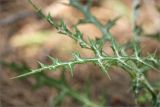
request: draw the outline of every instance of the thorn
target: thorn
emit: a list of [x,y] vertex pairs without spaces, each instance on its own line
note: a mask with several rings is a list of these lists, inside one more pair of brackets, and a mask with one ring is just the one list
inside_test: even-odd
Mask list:
[[53,64],[59,64],[59,60],[54,58],[50,56],[47,57],[52,61]]
[[45,67],[46,66],[42,63],[38,61],[37,61],[41,68]]
[[47,56],[53,63],[55,60],[56,59],[50,56]]
[[108,77],[111,81],[111,78],[109,74],[108,73],[108,72],[105,67],[101,61],[98,61],[98,64],[103,72],[107,74]]
[[9,78],[11,79],[15,79],[27,76],[34,74],[38,72],[41,72],[43,70],[41,69],[36,69],[38,70],[33,70],[27,73],[22,74],[14,77]]
[[73,76],[73,67],[70,63],[68,66],[69,66],[70,71],[72,78]]
[[73,56],[75,60],[82,61],[82,60],[79,53],[77,52],[72,54],[74,55]]

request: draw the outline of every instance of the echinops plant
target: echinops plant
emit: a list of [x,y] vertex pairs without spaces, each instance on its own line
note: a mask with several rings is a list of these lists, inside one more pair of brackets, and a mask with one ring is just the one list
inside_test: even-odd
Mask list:
[[[122,45],[116,40],[115,39],[110,32],[110,30],[116,23],[116,22],[120,17],[114,18],[116,19],[111,20],[105,24],[100,23],[100,22],[95,16],[94,17],[90,11],[90,9],[92,5],[92,0],[88,0],[86,5],[82,5],[79,0],[69,0],[69,4],[66,4],[73,7],[80,11],[84,16],[84,19],[79,22],[82,23],[90,23],[94,25],[101,31],[102,35],[102,37],[96,40],[86,40],[83,38],[83,34],[76,26],[76,24],[72,29],[72,30],[68,28],[68,26],[64,23],[63,19],[62,21],[55,21],[49,13],[47,16],[43,13],[41,9],[36,6],[31,0],[29,0],[30,3],[38,13],[39,14],[47,21],[61,34],[65,35],[71,38],[77,42],[81,47],[81,48],[85,48],[92,51],[94,53],[94,57],[90,58],[86,58],[82,57],[81,56],[79,52],[75,52],[73,55],[73,59],[63,62],[58,59],[49,56],[49,58],[53,63],[49,65],[45,64],[39,62],[40,67],[38,68],[12,78],[13,79],[23,77],[37,73],[39,73],[43,75],[45,74],[41,72],[45,70],[49,70],[53,71],[59,68],[69,69],[70,72],[73,77],[74,75],[74,66],[78,64],[85,64],[89,62],[97,65],[100,67],[101,71],[108,75],[109,80],[113,77],[110,77],[109,72],[108,74],[110,68],[114,66],[119,67],[125,70],[129,75],[132,81],[132,89],[136,97],[138,97],[141,92],[142,91],[143,91],[150,94],[153,107],[160,107],[160,90],[157,90],[151,85],[146,76],[146,71],[147,73],[150,69],[158,71],[159,73],[160,62],[160,58],[156,57],[156,53],[150,54],[147,56],[143,56],[141,53],[141,49],[139,41],[140,35],[141,35],[140,26],[137,25],[138,15],[139,14],[140,2],[142,0],[132,0],[133,4],[133,19],[132,23],[133,29],[133,39],[131,40],[127,43]],[[91,107],[95,106],[99,106],[101,105],[96,105],[92,103],[87,99],[86,98],[81,96],[76,93],[72,93],[70,92],[70,88],[64,88],[64,84],[61,84],[61,86],[55,85],[59,88],[66,89],[65,91],[61,91],[63,92],[59,95],[63,96],[64,93],[72,94],[70,95],[82,101],[86,105]],[[109,55],[103,51],[103,47],[106,42],[110,42],[112,50],[113,51],[113,55]],[[48,82],[52,84],[51,81],[54,81],[54,79],[50,78],[50,82]],[[128,50],[131,50],[131,53],[128,53]]]

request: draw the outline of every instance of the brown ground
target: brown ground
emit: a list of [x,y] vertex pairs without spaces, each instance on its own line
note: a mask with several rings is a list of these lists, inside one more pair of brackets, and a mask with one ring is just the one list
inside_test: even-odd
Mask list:
[[[10,63],[14,62],[18,64],[24,63],[31,68],[35,68],[37,60],[43,62],[48,62],[47,55],[51,55],[58,58],[62,60],[68,60],[71,56],[72,52],[77,51],[81,51],[82,55],[87,57],[92,55],[92,53],[80,48],[75,42],[66,36],[62,36],[56,33],[54,29],[50,27],[48,23],[40,19],[35,13],[32,8],[26,0],[1,0],[0,5],[0,61],[6,61]],[[131,93],[130,86],[130,80],[128,75],[122,70],[117,68],[113,68],[110,72],[111,80],[110,80],[100,72],[98,68],[90,64],[80,66],[75,67],[75,73],[73,79],[68,76],[69,80],[68,81],[77,89],[81,88],[89,78],[92,88],[91,92],[94,100],[97,100],[99,96],[105,92],[108,97],[107,99],[108,105],[117,106],[124,105],[135,105],[134,97]],[[32,78],[28,78],[27,80],[10,80],[9,78],[14,76],[17,74],[7,67],[0,65],[0,99],[2,107],[50,107],[54,96],[57,94],[54,88],[44,87],[37,90],[32,90]],[[101,0],[102,4],[96,4],[92,11],[95,16],[103,23],[121,14],[124,16],[118,21],[116,26],[112,29],[112,33],[115,35],[116,39],[123,43],[128,41],[131,37],[130,14],[131,4],[127,0],[123,0],[124,4],[120,4],[115,0],[110,1],[106,2],[106,0]],[[60,3],[56,3],[56,0],[33,0],[44,9],[44,12],[48,13],[48,11],[56,18],[63,18],[68,25],[71,26],[77,22],[78,18],[81,18],[82,16],[78,11],[73,9],[74,8],[64,6]],[[144,29],[147,34],[150,34],[160,32],[160,16],[153,6],[145,4],[145,5],[142,9],[142,15],[140,20]],[[143,53],[146,54],[146,52],[153,52],[157,48],[158,56],[160,52],[160,48],[159,41],[150,39],[142,38],[141,42],[142,42]],[[100,33],[94,25],[88,24],[83,25],[79,25],[78,28],[84,33],[85,37],[88,36],[93,39],[100,37]],[[76,106],[72,100],[66,100],[62,106],[65,107],[72,107]],[[111,54],[111,52],[106,43],[106,45],[103,50]],[[150,77],[154,81],[158,76],[153,73]],[[48,73],[54,77],[60,74],[56,71],[55,73]],[[122,10],[118,9],[116,8],[122,8]],[[154,0],[158,3],[159,1]]]

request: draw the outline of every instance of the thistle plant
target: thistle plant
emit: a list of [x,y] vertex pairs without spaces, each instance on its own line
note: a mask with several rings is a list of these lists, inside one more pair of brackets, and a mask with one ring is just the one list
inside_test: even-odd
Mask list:
[[[17,76],[12,78],[18,78],[23,77],[44,71],[48,70],[50,71],[54,71],[59,68],[63,68],[69,70],[72,76],[74,76],[74,66],[78,64],[85,64],[89,62],[96,64],[100,68],[103,73],[107,74],[107,75],[109,79],[113,78],[109,76],[109,69],[114,66],[119,67],[123,69],[128,73],[132,81],[132,85],[133,93],[134,91],[136,98],[143,91],[149,93],[152,98],[151,101],[153,105],[153,107],[159,107],[160,105],[160,100],[159,96],[160,92],[153,87],[148,80],[146,76],[146,73],[151,69],[156,71],[159,72],[160,63],[160,59],[156,56],[156,52],[152,54],[148,54],[147,56],[143,56],[141,53],[141,49],[139,41],[140,37],[140,33],[139,27],[136,22],[138,20],[138,16],[140,5],[140,0],[133,0],[133,39],[131,40],[126,44],[121,44],[114,38],[110,32],[110,30],[116,23],[116,21],[121,17],[117,17],[114,19],[109,21],[105,24],[100,23],[100,22],[95,16],[94,17],[90,11],[90,9],[92,5],[92,0],[88,0],[86,5],[82,5],[79,0],[69,0],[69,4],[66,5],[71,6],[75,8],[80,11],[84,15],[84,19],[81,20],[80,23],[90,23],[94,25],[101,31],[102,35],[102,37],[97,40],[86,40],[83,38],[83,34],[76,26],[76,24],[72,29],[72,30],[65,24],[63,20],[61,21],[55,21],[50,14],[46,15],[42,12],[42,10],[35,5],[31,0],[29,0],[30,3],[38,13],[39,14],[47,21],[56,29],[57,29],[58,33],[65,35],[71,38],[77,42],[81,47],[81,48],[85,48],[93,52],[94,56],[91,58],[87,58],[81,57],[80,53],[79,52],[75,52],[72,59],[68,61],[64,62],[50,56],[49,55],[49,59],[53,62],[49,65],[45,64],[39,62],[40,67],[31,71]],[[109,55],[103,51],[103,47],[106,42],[110,42],[112,50],[113,51],[113,55]],[[132,50],[132,52],[128,54],[128,50]]]

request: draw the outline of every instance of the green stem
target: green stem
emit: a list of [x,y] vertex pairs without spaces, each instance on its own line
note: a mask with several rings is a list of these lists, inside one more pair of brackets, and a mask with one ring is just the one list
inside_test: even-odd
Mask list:
[[102,34],[104,41],[110,41],[112,38],[111,34],[107,31],[106,26],[100,23],[95,16],[93,16],[89,10],[89,8],[81,5],[78,1],[77,3],[77,0],[75,0],[75,2],[72,0],[70,0],[71,7],[72,6],[76,8],[76,9],[80,11],[84,14],[85,18],[86,21],[93,24],[97,27],[99,28],[99,29],[102,33]]

